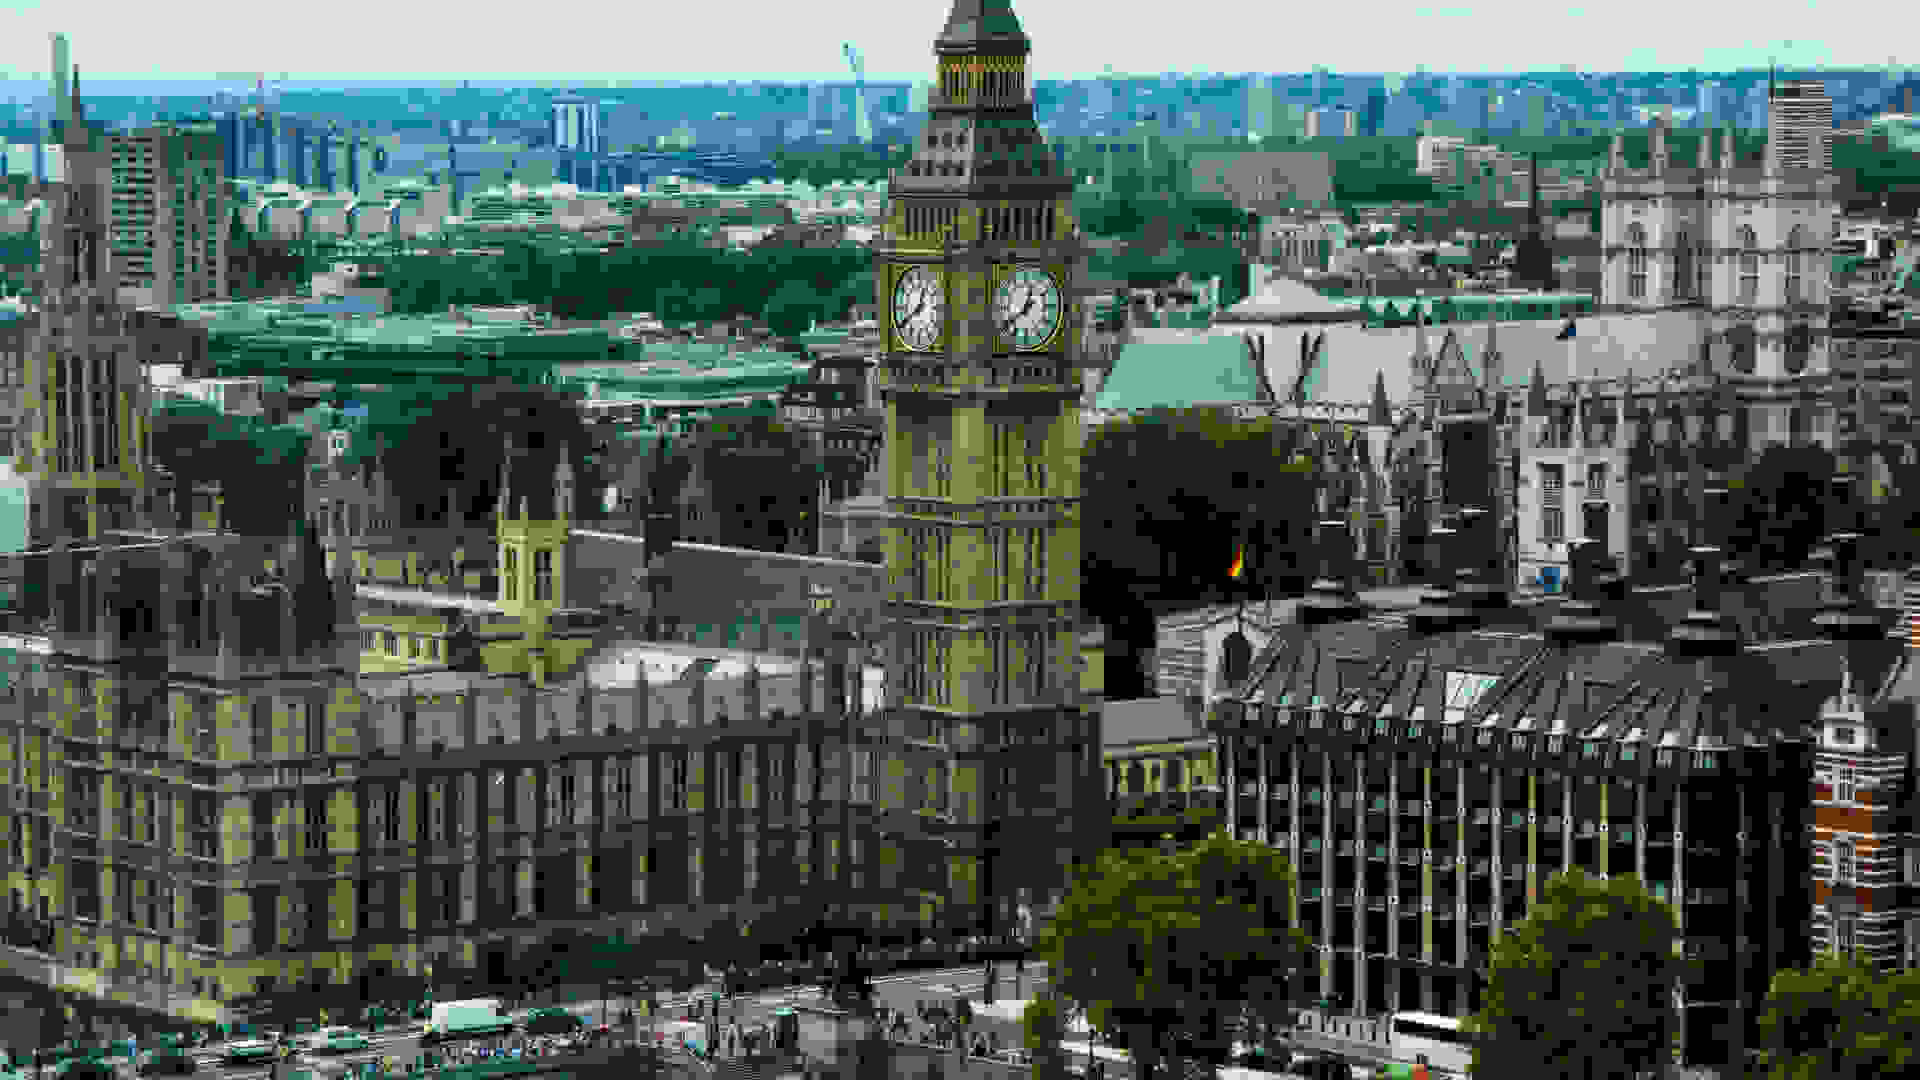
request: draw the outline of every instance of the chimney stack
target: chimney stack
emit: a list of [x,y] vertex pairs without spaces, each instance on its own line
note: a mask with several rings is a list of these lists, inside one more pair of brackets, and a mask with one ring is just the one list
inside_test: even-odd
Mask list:
[[1749,571],[1734,541],[1734,532],[1737,521],[1737,511],[1733,491],[1724,487],[1707,488],[1703,493],[1703,520],[1696,532],[1705,546],[1713,547],[1720,552],[1720,568],[1717,580],[1727,585],[1738,586],[1747,583]]
[[1732,656],[1740,652],[1741,642],[1737,628],[1721,609],[1723,563],[1721,549],[1707,544],[1690,548],[1690,560],[1693,567],[1694,587],[1692,608],[1668,636],[1669,654],[1678,658],[1695,659]]
[[1450,514],[1449,519],[1428,536],[1429,563],[1428,574],[1429,584],[1422,592],[1419,606],[1411,614],[1409,622],[1418,634],[1429,635],[1464,628],[1475,619],[1472,611],[1459,607],[1452,587],[1453,571],[1459,564],[1460,531],[1454,527],[1454,520]]
[[1884,637],[1886,630],[1880,614],[1872,609],[1866,596],[1864,566],[1860,554],[1861,535],[1850,532],[1840,532],[1829,536],[1825,547],[1816,554],[1816,559],[1825,565],[1828,578],[1823,611],[1815,617],[1815,623],[1831,640],[1863,640]]
[[1861,536],[1852,532],[1831,535],[1823,554],[1830,577],[1829,599],[1814,621],[1824,637],[1840,646],[1844,667],[1842,694],[1857,706],[1861,699],[1871,699],[1902,652],[1911,647],[1906,634],[1899,638],[1890,637],[1883,613],[1873,609],[1866,596],[1859,547]]
[[1308,595],[1300,607],[1298,617],[1301,624],[1310,627],[1355,618],[1365,614],[1366,609],[1355,594],[1352,582],[1353,555],[1349,524],[1344,520],[1331,519],[1319,521],[1317,542],[1320,558],[1320,577],[1311,585]]
[[1621,633],[1615,614],[1618,577],[1613,574],[1603,544],[1591,539],[1578,539],[1569,543],[1569,580],[1566,598],[1545,628],[1548,639],[1558,645],[1586,644],[1617,640]]
[[1463,606],[1482,611],[1501,609],[1510,606],[1510,598],[1501,572],[1496,516],[1484,508],[1471,506],[1460,510],[1461,528],[1459,542],[1462,549],[1460,564],[1455,571],[1455,596]]
[[1862,496],[1857,475],[1849,473],[1838,473],[1830,479],[1829,496],[1832,513],[1830,521],[1836,534],[1850,534],[1858,532],[1865,523],[1862,519]]

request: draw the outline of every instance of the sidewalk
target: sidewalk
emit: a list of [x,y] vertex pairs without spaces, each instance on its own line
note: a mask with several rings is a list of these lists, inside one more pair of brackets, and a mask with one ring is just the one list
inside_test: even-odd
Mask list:
[[1315,1009],[1301,1009],[1294,1029],[1290,1033],[1297,1041],[1313,1044],[1325,1044],[1323,1048],[1350,1055],[1378,1060],[1389,1057],[1391,1049],[1391,1026],[1389,1018],[1382,1016],[1356,1016]]

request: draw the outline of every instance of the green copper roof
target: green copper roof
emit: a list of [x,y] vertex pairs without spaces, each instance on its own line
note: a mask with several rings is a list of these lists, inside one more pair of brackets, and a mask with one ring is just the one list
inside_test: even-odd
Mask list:
[[1260,397],[1255,374],[1243,342],[1238,337],[1226,336],[1181,343],[1137,343],[1124,346],[1113,371],[1097,398],[1097,409],[1144,410],[1158,408],[1184,408],[1207,403],[1250,401]]

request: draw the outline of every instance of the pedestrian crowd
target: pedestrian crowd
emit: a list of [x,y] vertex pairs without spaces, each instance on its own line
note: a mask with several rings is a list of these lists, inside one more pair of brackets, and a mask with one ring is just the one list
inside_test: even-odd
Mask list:
[[515,1060],[538,1059],[567,1055],[579,1055],[606,1044],[611,1036],[599,1029],[585,1029],[575,1033],[559,1035],[520,1035],[462,1041],[444,1047],[442,1054],[450,1064],[463,1064],[491,1060]]
[[1003,1047],[999,1035],[993,1032],[965,1034],[944,1009],[922,1001],[916,1004],[915,1015],[911,1017],[901,1010],[882,1008],[880,1017],[883,1031],[892,1040],[946,1049],[956,1049],[963,1045],[974,1057],[988,1057],[998,1054]]

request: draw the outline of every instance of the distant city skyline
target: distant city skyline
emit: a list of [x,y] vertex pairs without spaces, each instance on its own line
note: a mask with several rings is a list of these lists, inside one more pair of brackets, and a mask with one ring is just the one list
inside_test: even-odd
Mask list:
[[[145,6],[116,0],[0,0],[0,80],[45,75],[51,31],[67,32],[84,82],[210,81],[227,72],[287,73],[290,87],[330,83],[532,85],[850,81],[842,42],[851,42],[864,57],[867,79],[886,83],[926,79],[933,67],[929,41],[942,27],[952,0],[847,0],[825,19],[823,9],[807,5],[751,4],[736,18],[718,19],[697,3],[645,9],[592,4],[549,10],[536,19],[477,18],[469,5],[426,0],[335,18],[300,9],[280,18],[239,0],[184,0]],[[1736,24],[1747,43],[1727,42],[1728,25],[1717,9],[1634,0],[1593,8],[1550,9],[1517,0],[1448,7],[1421,0],[1376,0],[1364,12],[1365,33],[1349,33],[1290,8],[1220,6],[1216,16],[1179,18],[1173,8],[1148,8],[1148,16],[1066,0],[1015,0],[1014,7],[1034,45],[1034,72],[1039,79],[1080,80],[1112,71],[1132,75],[1308,71],[1318,65],[1337,72],[1554,72],[1569,66],[1596,73],[1763,69],[1773,60],[1795,69],[1920,67],[1887,54],[1887,20],[1875,18],[1876,3],[1849,10],[1847,19],[1822,17],[1804,0],[1767,0],[1743,7]]]

